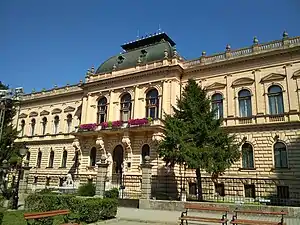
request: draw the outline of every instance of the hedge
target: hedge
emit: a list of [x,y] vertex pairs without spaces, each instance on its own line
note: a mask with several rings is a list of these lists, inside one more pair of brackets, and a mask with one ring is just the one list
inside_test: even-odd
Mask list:
[[[76,222],[83,222],[90,223],[95,222],[100,220],[109,219],[115,217],[117,212],[117,208],[118,204],[117,199],[111,199],[107,198],[103,199],[99,198],[78,198],[75,196],[71,195],[35,194],[31,194],[26,198],[25,203],[25,210],[33,212],[43,212],[52,210],[67,209],[71,210],[71,217],[76,218]],[[52,219],[46,219],[39,224],[47,225],[52,223]]]
[[109,198],[118,199],[119,195],[119,191],[118,188],[111,188],[113,189],[104,192],[104,198]]
[[81,196],[94,196],[96,191],[96,187],[95,184],[89,182],[89,183],[84,184],[79,187],[78,190],[78,195]]

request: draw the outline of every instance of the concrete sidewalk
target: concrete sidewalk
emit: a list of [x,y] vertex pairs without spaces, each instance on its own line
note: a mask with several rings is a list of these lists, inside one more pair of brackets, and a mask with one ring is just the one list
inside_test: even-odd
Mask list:
[[[120,207],[118,209],[117,218],[115,222],[110,224],[116,224],[121,225],[123,221],[130,221],[134,224],[154,223],[157,224],[168,224],[172,225],[174,224],[178,224],[179,220],[178,219],[182,213],[178,211],[152,210],[138,209],[132,208],[128,208]],[[254,216],[241,216],[238,218],[272,221],[279,221],[279,217],[263,216]],[[300,218],[285,218],[285,222],[289,225],[300,225]],[[203,212],[195,213],[190,212],[190,215],[196,215],[206,217],[216,217],[221,216],[220,214],[210,213],[201,213]],[[232,219],[232,214],[228,214],[228,219]],[[127,222],[123,224],[128,224]]]

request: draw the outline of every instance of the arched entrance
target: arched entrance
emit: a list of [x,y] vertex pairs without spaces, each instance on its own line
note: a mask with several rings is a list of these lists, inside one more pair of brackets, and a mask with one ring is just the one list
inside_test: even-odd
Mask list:
[[118,183],[120,183],[123,170],[122,172],[123,167],[124,155],[124,150],[122,146],[123,145],[117,145],[113,151],[113,169],[112,173],[113,173],[112,181]]

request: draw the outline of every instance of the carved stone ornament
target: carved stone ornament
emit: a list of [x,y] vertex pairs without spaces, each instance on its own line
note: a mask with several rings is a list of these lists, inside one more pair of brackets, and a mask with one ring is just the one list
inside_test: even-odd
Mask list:
[[159,133],[154,133],[152,137],[152,141],[155,143],[157,143],[161,141],[162,139],[163,141],[164,136],[163,138],[163,133],[157,132]]
[[96,141],[96,145],[99,146],[100,150],[103,151],[103,156],[107,157],[106,156],[106,152],[104,142],[102,137],[98,137]]
[[129,160],[127,161],[130,161],[132,154],[132,150],[130,138],[128,136],[124,136],[122,139],[122,143],[124,144],[126,151],[128,154],[128,156],[127,154]]
[[72,146],[77,150],[78,149],[80,149],[80,143],[78,139],[74,139],[73,144],[72,142]]

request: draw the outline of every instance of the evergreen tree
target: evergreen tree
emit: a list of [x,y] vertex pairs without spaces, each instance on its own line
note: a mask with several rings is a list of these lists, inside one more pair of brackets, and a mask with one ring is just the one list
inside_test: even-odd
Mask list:
[[160,143],[158,148],[159,154],[167,163],[172,166],[185,163],[190,169],[196,169],[198,196],[198,200],[203,200],[201,178],[201,170],[205,170],[213,176],[211,177],[216,177],[221,174],[235,162],[240,158],[239,147],[235,142],[233,135],[229,135],[221,126],[221,120],[214,119],[215,111],[211,110],[211,103],[207,96],[206,90],[202,88],[191,78],[183,91],[181,99],[177,100],[177,107],[173,107],[174,115],[166,115],[164,122],[165,128],[165,139]]
[[[14,106],[15,102],[8,100],[0,99],[0,104],[3,103],[0,106],[1,113],[0,114],[1,115],[3,120],[0,120],[0,125],[2,129],[2,131],[0,139],[0,164],[2,168],[3,166],[3,162],[5,159],[10,167],[14,167],[21,160],[19,156],[18,150],[18,146],[13,144],[15,139],[17,138],[17,134],[18,134],[17,130],[13,125],[13,119],[16,114],[16,110]],[[1,191],[4,196],[9,198],[7,191],[5,186],[2,185],[2,186]],[[8,86],[5,85],[0,82],[0,90],[8,90]],[[1,172],[0,176],[1,182],[3,184],[3,179],[4,177],[2,171]]]

